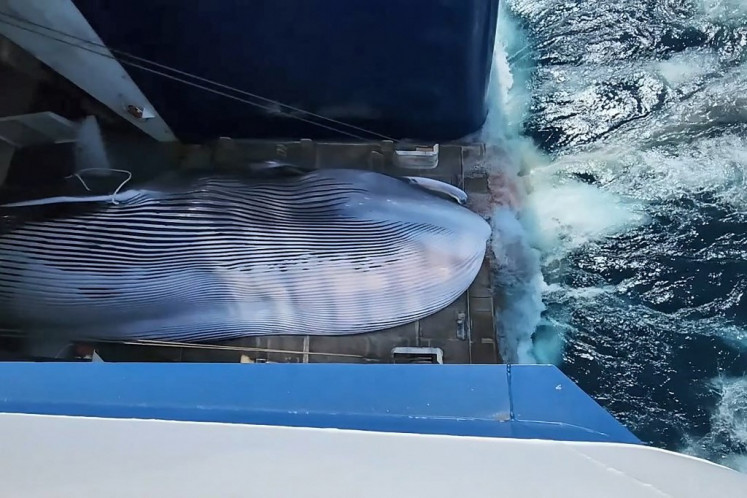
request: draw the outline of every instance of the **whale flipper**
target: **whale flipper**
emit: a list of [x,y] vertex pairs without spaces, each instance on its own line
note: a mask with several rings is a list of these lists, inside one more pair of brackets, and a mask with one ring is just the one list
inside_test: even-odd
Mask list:
[[434,194],[442,197],[451,199],[461,205],[467,204],[468,196],[464,191],[450,184],[429,178],[421,177],[408,176],[403,178],[410,182],[411,184],[416,185]]

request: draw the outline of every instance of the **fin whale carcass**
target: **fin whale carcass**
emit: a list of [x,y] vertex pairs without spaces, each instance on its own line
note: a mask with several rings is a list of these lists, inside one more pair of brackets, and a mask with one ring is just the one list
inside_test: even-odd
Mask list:
[[214,341],[261,334],[295,334],[328,335],[364,333],[408,323],[437,312],[455,301],[472,283],[482,263],[491,230],[484,218],[405,179],[360,170],[328,169],[289,177],[271,178],[224,174],[179,176],[119,193],[116,202],[102,202],[100,196],[52,205],[38,201],[47,214],[40,216],[33,206],[0,207],[0,327],[73,339],[130,340]]

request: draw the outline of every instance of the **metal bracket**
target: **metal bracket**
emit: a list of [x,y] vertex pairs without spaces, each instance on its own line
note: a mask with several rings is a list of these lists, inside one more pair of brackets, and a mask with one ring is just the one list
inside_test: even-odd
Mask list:
[[460,311],[457,316],[457,331],[456,335],[459,340],[466,340],[468,335],[467,326],[467,320],[466,313]]
[[441,348],[423,347],[395,347],[392,351],[392,355],[393,363],[413,363],[436,364],[443,364],[443,351]]
[[395,149],[394,154],[394,161],[397,166],[404,169],[408,169],[427,170],[434,169],[438,166],[439,158],[439,144],[431,146],[416,146],[405,149],[401,148]]

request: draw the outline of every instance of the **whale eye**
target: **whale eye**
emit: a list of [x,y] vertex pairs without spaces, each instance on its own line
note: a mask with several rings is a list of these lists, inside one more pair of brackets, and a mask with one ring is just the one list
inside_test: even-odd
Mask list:
[[429,178],[421,177],[414,177],[408,176],[402,178],[407,182],[440,197],[454,201],[463,206],[468,201],[468,195],[462,190],[450,184]]

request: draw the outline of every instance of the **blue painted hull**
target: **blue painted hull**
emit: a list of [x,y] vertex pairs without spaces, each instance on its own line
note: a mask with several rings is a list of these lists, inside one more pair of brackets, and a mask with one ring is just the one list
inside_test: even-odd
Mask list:
[[[393,137],[432,140],[457,139],[480,128],[487,114],[486,95],[494,43],[498,0],[303,0],[214,0],[133,0],[125,2],[102,2],[98,0],[75,0],[76,5],[108,46],[245,91]],[[221,88],[223,92],[260,104],[263,109],[129,66],[124,67],[182,141],[202,141],[220,136],[264,138],[343,138],[345,134],[292,119],[258,99]]]
[[640,444],[639,440],[556,368],[552,366],[460,365],[400,365],[276,364],[260,365],[121,363],[0,363],[0,412],[124,418],[197,421],[348,429],[391,432],[582,441],[595,441]]

